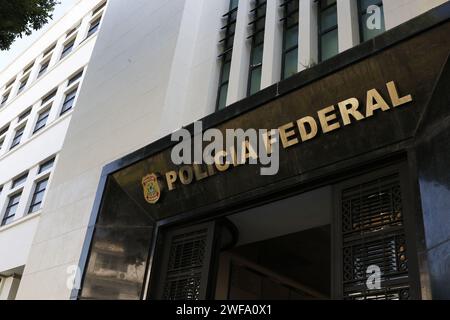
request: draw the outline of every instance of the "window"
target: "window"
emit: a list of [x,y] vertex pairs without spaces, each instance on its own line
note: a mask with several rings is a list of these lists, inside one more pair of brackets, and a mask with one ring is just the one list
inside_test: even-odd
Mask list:
[[18,94],[22,92],[24,88],[25,88],[28,81],[28,76],[24,78],[23,78],[20,83],[19,89],[18,90]]
[[10,93],[10,91],[9,91],[4,94],[3,95],[1,99],[0,106],[1,107],[5,105],[9,97]]
[[12,189],[14,189],[18,187],[23,185],[26,181],[28,176],[28,171],[17,178],[13,180],[12,187]]
[[72,39],[72,40],[65,44],[62,52],[61,55],[60,59],[62,59],[68,55],[73,49],[75,41],[75,39]]
[[0,151],[2,149],[4,142],[5,139],[4,138],[0,138]]
[[98,18],[92,22],[91,22],[86,38],[88,38],[95,33],[98,29],[100,24],[101,18],[100,16],[99,18]]
[[41,63],[40,68],[38,73],[37,78],[39,78],[46,72],[48,68],[50,63],[50,59],[46,60],[45,62]]
[[7,206],[1,225],[4,226],[11,223],[14,219],[20,199],[21,195],[21,193],[19,193],[9,197],[8,205]]
[[72,84],[76,82],[81,78],[83,74],[83,70],[80,71],[70,78],[68,83],[67,85],[68,87],[72,85]]
[[254,9],[252,11],[254,15],[254,20],[250,23],[253,29],[253,33],[250,37],[252,42],[251,45],[250,66],[249,73],[249,77],[247,89],[247,94],[251,95],[259,91],[261,86],[262,63],[264,42],[264,37],[266,9],[266,0],[256,0]]
[[237,14],[238,2],[237,0],[230,0],[230,4],[229,11],[222,17],[226,19],[226,24],[222,28],[225,34],[224,38],[220,42],[223,46],[223,53],[218,57],[222,59],[221,66],[217,99],[216,106],[217,110],[225,109],[228,90],[228,84],[230,72],[232,53],[234,38],[236,23]]
[[50,108],[47,108],[46,110],[40,113],[39,113],[34,130],[33,129],[33,134],[39,131],[45,127],[50,113]]
[[[373,38],[379,35],[385,31],[384,11],[383,6],[383,0],[358,0],[359,21],[360,29],[360,39],[362,43]],[[377,6],[380,10],[379,9],[380,16],[378,17],[376,13],[368,11],[370,6]]]
[[282,62],[282,73],[281,78],[285,79],[293,75],[298,72],[298,47],[299,27],[298,29],[299,21],[299,0],[287,0],[280,6],[284,7],[283,30],[283,39]]
[[0,129],[0,137],[4,135],[8,131],[9,127],[9,124]]
[[19,115],[18,122],[20,122],[25,119],[30,115],[31,111],[31,107],[29,107],[29,108]]
[[337,12],[337,7],[336,0],[321,0],[319,3],[319,12],[318,16],[319,24],[319,61],[323,61],[328,59],[338,54],[339,51],[338,46],[338,35]]
[[54,156],[53,158],[47,161],[40,165],[39,169],[38,174],[42,173],[52,168],[54,164],[55,160]]
[[65,98],[64,101],[60,115],[62,115],[73,108],[74,102],[77,92],[78,88],[76,88],[68,93]]
[[92,16],[93,16],[97,13],[101,11],[106,5],[107,2],[106,1],[104,2],[100,5],[93,11]]
[[17,129],[12,142],[10,149],[11,150],[16,147],[16,146],[20,144],[22,137],[24,132],[25,126],[20,127],[22,128]]
[[46,178],[46,179],[40,181],[36,184],[31,203],[29,209],[28,213],[33,213],[41,209],[42,203],[49,179],[50,178]]
[[57,92],[57,88],[54,89],[45,96],[44,97],[42,100],[41,105],[43,105],[49,101],[54,98]]
[[34,65],[35,61],[34,61],[31,63],[24,69],[23,74],[25,74],[29,71],[31,70],[31,69]]
[[14,83],[16,79],[17,78],[14,78],[12,79],[6,84],[5,89],[6,90],[10,88]]
[[78,25],[74,27],[67,32],[66,37],[68,38],[76,32],[80,24],[76,24]]
[[43,58],[45,58],[51,56],[52,53],[56,46],[56,43],[53,44],[44,51]]

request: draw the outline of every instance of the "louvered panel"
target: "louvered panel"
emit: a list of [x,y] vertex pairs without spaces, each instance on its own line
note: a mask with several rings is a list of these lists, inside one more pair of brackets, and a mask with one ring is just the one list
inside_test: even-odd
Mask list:
[[369,231],[376,231],[391,226],[401,226],[403,223],[401,200],[401,193],[397,175],[369,182],[350,189],[344,190],[342,198],[342,229],[344,235],[361,233]]
[[169,259],[167,269],[166,282],[165,282],[163,298],[167,300],[199,300],[201,277],[201,269],[205,261],[205,251],[207,243],[208,229],[205,228],[191,232],[177,235],[173,237],[170,246]]
[[[374,300],[387,299],[392,300],[409,298],[409,283],[407,249],[403,226],[402,197],[398,173],[344,189],[341,194],[342,232],[342,239],[343,293],[345,299],[370,299]],[[380,277],[381,289],[377,290],[369,290],[367,283],[368,276],[372,273],[367,273],[370,266],[376,266],[380,268],[381,273]]]

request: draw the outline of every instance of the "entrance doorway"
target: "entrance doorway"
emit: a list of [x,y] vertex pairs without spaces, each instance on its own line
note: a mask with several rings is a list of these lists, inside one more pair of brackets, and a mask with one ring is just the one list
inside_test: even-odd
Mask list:
[[[192,298],[204,296],[216,299],[248,300],[275,299],[291,300],[312,299],[329,299],[331,294],[331,231],[332,191],[331,187],[325,187],[306,193],[240,212],[212,222],[172,229],[165,234],[160,259],[160,271],[166,280],[164,284],[160,283],[156,288],[157,298],[163,299]],[[190,288],[189,284],[196,284]]]
[[[415,224],[409,199],[407,171],[403,165],[393,165],[297,195],[218,218],[211,217],[210,221],[178,227],[163,228],[159,233],[154,258],[156,262],[148,298],[169,300],[184,299],[221,299],[270,300],[335,299],[364,300],[368,299],[385,300],[416,299],[420,298],[415,240]],[[378,277],[376,286],[367,283],[371,275]]]

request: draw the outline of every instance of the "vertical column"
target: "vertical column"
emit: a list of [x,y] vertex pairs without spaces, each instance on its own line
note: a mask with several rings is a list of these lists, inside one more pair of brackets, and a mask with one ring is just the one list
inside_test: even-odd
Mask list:
[[249,33],[248,31],[250,19],[249,15],[250,11],[250,1],[246,0],[247,1],[239,1],[233,48],[228,89],[227,98],[227,106],[241,99],[245,98],[247,86],[248,78],[249,64],[251,43],[247,38]]
[[339,45],[339,52],[345,51],[360,43],[359,36],[359,27],[358,16],[357,1],[353,0],[337,0],[338,31]]
[[90,26],[90,22],[91,16],[92,15],[88,14],[82,19],[77,31],[77,38],[76,38],[74,46],[76,47],[84,41],[88,32]]
[[281,19],[279,4],[279,0],[267,0],[266,8],[266,16],[265,29],[264,42],[263,61],[262,68],[261,89],[265,88],[280,81],[281,69],[281,63],[282,41],[283,36]]
[[16,296],[20,282],[20,279],[16,276],[10,276],[12,277],[3,278],[2,281],[1,289],[0,294],[0,300],[14,300]]
[[298,71],[301,71],[318,62],[318,36],[317,13],[317,4],[315,0],[299,0],[299,34],[298,67]]

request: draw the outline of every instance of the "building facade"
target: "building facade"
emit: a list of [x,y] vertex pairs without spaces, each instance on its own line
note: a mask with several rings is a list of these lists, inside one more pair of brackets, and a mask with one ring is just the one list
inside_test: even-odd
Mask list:
[[36,231],[41,218],[41,212],[45,204],[47,190],[51,184],[53,171],[67,131],[70,120],[95,42],[104,9],[102,1],[81,1],[76,4],[72,10],[58,21],[41,37],[0,73],[1,98],[0,113],[0,212],[1,219],[0,236],[0,299],[14,299],[16,295]]
[[[260,299],[264,298],[409,299],[448,298],[450,231],[448,224],[448,174],[445,169],[447,132],[448,72],[450,6],[447,1],[281,0],[117,1],[108,3],[96,45],[54,170],[17,294],[17,299]],[[193,122],[202,119],[203,129],[280,129],[280,170],[275,176],[261,176],[258,166],[176,166],[171,159],[172,142],[169,135],[185,126],[194,134]],[[367,288],[365,281],[372,267],[379,268],[381,288]]]

